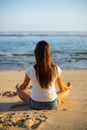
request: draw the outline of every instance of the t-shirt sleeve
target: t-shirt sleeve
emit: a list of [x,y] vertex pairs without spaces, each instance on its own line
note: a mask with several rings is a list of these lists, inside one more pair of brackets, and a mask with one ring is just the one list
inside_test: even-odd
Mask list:
[[58,77],[60,77],[62,72],[61,68],[58,66],[57,65],[58,73]]
[[25,72],[30,79],[32,76],[32,66],[30,67],[28,67]]

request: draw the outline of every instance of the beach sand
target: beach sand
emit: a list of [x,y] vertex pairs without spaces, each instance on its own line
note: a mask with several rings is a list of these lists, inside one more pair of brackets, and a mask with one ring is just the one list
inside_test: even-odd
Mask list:
[[0,130],[34,130],[32,129],[39,130],[87,130],[87,70],[63,70],[62,77],[63,75],[63,80],[65,84],[69,81],[71,81],[73,87],[71,92],[68,98],[65,103],[60,105],[57,109],[51,110],[31,110],[19,99],[15,93],[15,87],[17,83],[22,83],[23,80],[25,75],[24,71],[0,71]]

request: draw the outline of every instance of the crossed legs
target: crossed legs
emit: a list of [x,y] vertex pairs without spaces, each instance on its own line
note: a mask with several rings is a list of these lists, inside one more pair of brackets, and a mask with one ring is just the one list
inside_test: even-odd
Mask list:
[[[30,92],[29,92],[26,90],[17,90],[17,92],[16,92],[20,99],[23,100],[27,105],[29,102]],[[67,89],[69,90],[62,91],[58,93],[57,94],[59,101],[59,103],[63,103],[68,96],[71,90],[72,89]]]

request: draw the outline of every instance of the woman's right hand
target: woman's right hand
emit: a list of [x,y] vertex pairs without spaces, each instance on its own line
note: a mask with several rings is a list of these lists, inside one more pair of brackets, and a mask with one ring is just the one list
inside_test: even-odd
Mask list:
[[16,87],[14,87],[18,90],[22,89],[20,87],[21,85],[17,83]]

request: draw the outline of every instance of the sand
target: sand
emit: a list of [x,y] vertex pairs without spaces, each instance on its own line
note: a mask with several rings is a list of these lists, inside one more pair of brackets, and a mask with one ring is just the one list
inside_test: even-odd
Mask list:
[[66,84],[69,81],[71,81],[73,88],[68,98],[65,103],[60,105],[57,109],[51,110],[30,110],[18,97],[15,92],[15,87],[17,83],[22,83],[23,80],[25,75],[24,71],[18,71],[14,70],[16,71],[0,71],[0,130],[34,130],[32,129],[39,130],[87,130],[87,70],[64,70],[62,74],[64,83]]

